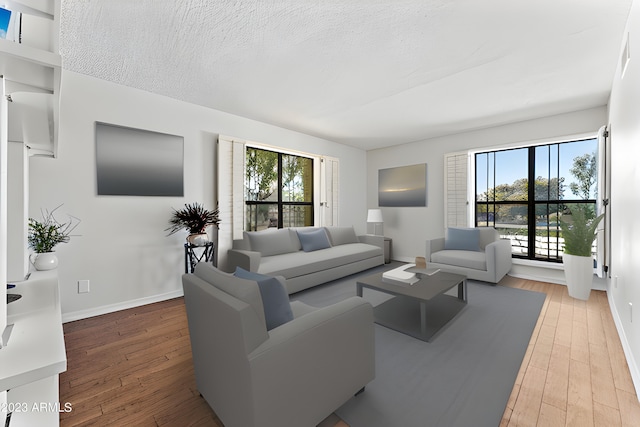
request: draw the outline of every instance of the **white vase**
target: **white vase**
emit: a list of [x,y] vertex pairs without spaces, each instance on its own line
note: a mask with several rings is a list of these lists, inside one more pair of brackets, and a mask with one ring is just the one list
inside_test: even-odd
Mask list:
[[189,243],[195,246],[205,246],[208,241],[209,243],[209,239],[207,234],[205,233],[201,233],[203,234],[190,234],[187,238],[188,243]]
[[579,256],[563,254],[563,260],[565,276],[569,295],[574,298],[582,300],[588,300],[593,282],[593,259],[589,256]]
[[54,252],[46,252],[44,253],[35,253],[30,256],[30,260],[36,269],[40,271],[51,270],[57,268],[58,264],[58,259]]

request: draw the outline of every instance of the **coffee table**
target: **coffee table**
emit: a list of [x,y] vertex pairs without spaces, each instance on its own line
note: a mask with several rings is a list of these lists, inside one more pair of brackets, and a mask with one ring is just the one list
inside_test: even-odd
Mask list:
[[[413,284],[407,284],[383,281],[382,273],[378,273],[359,279],[356,283],[358,296],[362,297],[364,288],[370,289],[392,295],[393,297],[374,307],[374,321],[379,324],[414,337],[424,341],[429,341],[451,320],[467,305],[467,277],[463,275],[440,271],[432,275],[423,275],[419,281]],[[457,296],[447,294],[447,292],[457,286]]]

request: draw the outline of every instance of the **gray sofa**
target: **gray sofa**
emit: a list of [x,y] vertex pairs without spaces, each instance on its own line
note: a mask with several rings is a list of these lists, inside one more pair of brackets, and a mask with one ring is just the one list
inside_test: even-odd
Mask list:
[[375,375],[374,331],[372,306],[361,298],[355,296],[326,307],[314,308],[297,301],[290,303],[280,277],[275,286],[290,306],[290,320],[268,330],[265,318],[269,318],[268,298],[263,298],[266,292],[259,281],[247,280],[218,270],[210,264],[202,262],[197,265],[194,274],[186,274],[182,277],[197,389],[226,427],[283,427],[316,426],[371,381]]
[[303,227],[299,228],[270,229],[256,232],[245,232],[242,239],[234,240],[232,249],[228,251],[228,270],[233,272],[237,266],[249,271],[276,276],[283,276],[286,280],[287,292],[291,294],[317,285],[384,264],[384,237],[372,235],[357,236],[353,227]]
[[446,230],[445,237],[426,240],[426,259],[429,267],[441,268],[442,270],[456,273],[465,274],[468,278],[493,283],[497,283],[509,272],[512,266],[511,245],[510,240],[500,239],[499,233],[493,227],[479,227],[477,228],[450,228]]

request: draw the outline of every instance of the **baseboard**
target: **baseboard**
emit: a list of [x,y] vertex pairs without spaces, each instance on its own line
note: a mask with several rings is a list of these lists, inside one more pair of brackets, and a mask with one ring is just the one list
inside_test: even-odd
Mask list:
[[623,349],[634,387],[639,401],[640,401],[640,371],[636,363],[623,327],[622,328],[622,323],[611,293],[607,292],[609,305],[612,315]]
[[553,278],[533,275],[520,273],[515,273],[511,271],[506,274],[512,277],[526,280],[537,281],[541,282],[557,284],[566,286],[566,283],[562,280],[558,280]]
[[107,305],[84,310],[81,310],[62,314],[62,322],[65,323],[73,321],[101,315],[132,308],[184,296],[182,288],[175,291],[163,294],[146,297],[114,304]]
[[395,257],[389,261],[392,261],[390,262],[396,261],[408,263],[415,263],[415,256],[414,258],[406,257]]

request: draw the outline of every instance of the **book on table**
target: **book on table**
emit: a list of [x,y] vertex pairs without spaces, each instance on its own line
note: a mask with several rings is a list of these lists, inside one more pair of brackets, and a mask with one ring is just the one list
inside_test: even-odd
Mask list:
[[415,264],[407,264],[383,273],[382,280],[384,282],[403,285],[413,285],[421,279],[424,274],[430,276],[441,270],[438,268],[417,268]]

